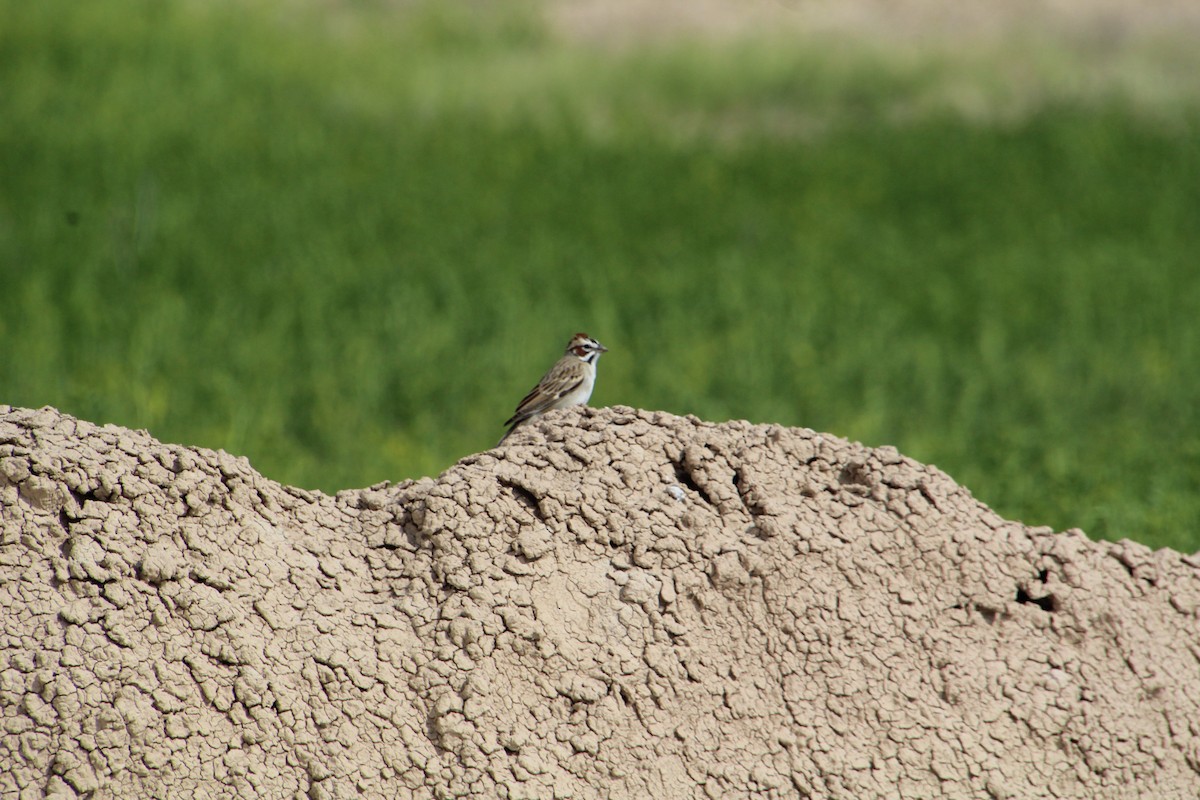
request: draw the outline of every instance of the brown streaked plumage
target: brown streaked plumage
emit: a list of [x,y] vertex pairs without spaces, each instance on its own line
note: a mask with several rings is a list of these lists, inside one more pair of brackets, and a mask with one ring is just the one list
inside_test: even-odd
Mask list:
[[512,426],[498,444],[502,444],[515,429],[525,422],[550,410],[585,404],[593,391],[598,357],[608,349],[585,333],[576,333],[568,343],[564,356],[550,368],[541,380],[519,403],[514,413],[504,424]]

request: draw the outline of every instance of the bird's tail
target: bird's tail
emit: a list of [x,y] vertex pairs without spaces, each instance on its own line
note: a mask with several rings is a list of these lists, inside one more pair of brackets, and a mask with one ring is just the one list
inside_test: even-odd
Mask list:
[[497,443],[496,447],[502,446],[507,439],[516,429],[521,423],[520,421],[513,423],[513,424]]

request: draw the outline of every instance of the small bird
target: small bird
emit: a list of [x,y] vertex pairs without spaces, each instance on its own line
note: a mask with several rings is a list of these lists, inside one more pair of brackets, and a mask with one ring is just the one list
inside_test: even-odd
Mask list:
[[596,363],[602,353],[607,352],[607,348],[583,332],[574,335],[568,343],[564,356],[557,361],[518,405],[513,415],[503,424],[512,426],[498,444],[502,444],[515,429],[528,420],[537,417],[550,410],[586,404],[592,393],[596,374]]

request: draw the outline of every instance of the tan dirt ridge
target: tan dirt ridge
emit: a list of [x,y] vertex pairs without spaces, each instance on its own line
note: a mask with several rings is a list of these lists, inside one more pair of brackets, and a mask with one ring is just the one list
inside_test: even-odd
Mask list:
[[885,448],[874,449],[808,430],[735,422],[719,424],[622,407],[555,411],[510,439],[510,446],[465,458],[438,478],[325,495],[281,486],[227,453],[160,443],[146,433],[82,422],[58,411],[0,407],[0,798],[85,797],[934,798],[1192,798],[1200,796],[1200,560],[1127,542],[1107,543],[1003,520],[942,473]]

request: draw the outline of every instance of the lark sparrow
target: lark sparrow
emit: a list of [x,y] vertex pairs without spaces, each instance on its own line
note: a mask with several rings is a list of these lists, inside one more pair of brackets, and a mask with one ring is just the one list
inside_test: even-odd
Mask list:
[[502,444],[515,429],[523,423],[550,410],[586,404],[592,393],[596,374],[596,363],[602,353],[608,349],[585,333],[576,333],[568,343],[564,356],[543,376],[541,380],[518,405],[513,415],[503,424],[512,426],[498,444]]

